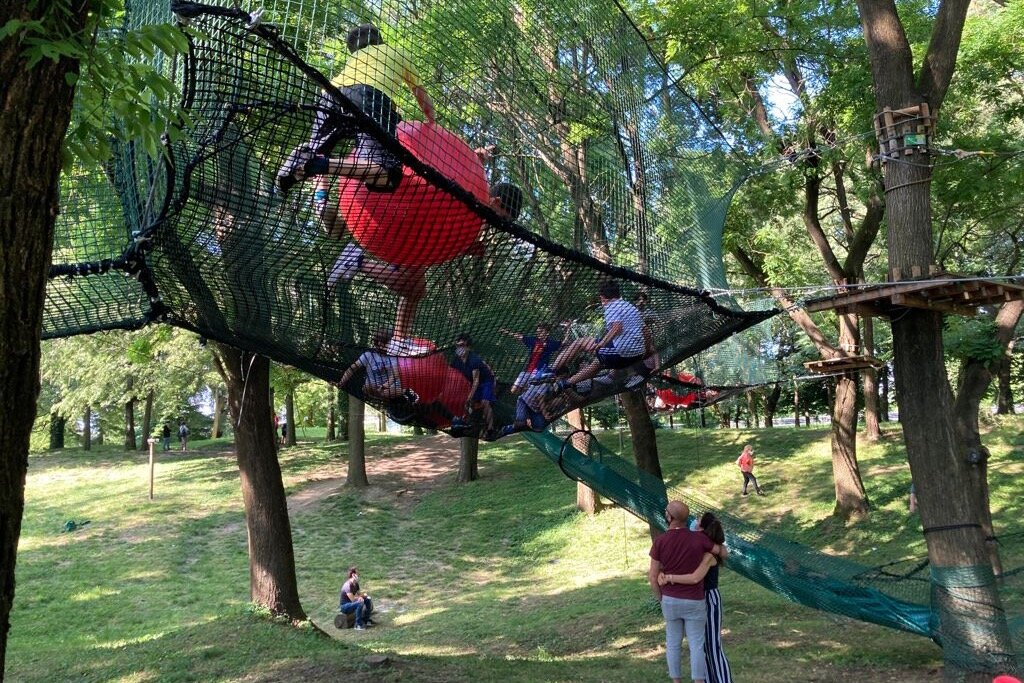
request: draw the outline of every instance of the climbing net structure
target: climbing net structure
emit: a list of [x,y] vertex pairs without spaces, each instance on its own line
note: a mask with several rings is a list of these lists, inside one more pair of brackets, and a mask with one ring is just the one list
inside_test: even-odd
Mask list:
[[[581,6],[562,4],[287,2],[248,7],[159,0],[132,1],[126,28],[174,21],[190,42],[187,55],[152,60],[180,86],[184,125],[155,160],[131,142],[117,144],[110,164],[68,176],[43,332],[51,337],[165,321],[334,380],[345,377],[345,390],[386,407],[398,421],[496,435],[500,426],[514,424],[518,395],[532,404],[532,429],[561,413],[623,390],[771,315],[707,296],[706,287],[722,287],[721,230],[728,201],[745,173],[726,140],[686,95],[624,11],[611,0]],[[477,357],[482,383],[494,374],[494,416],[479,424],[480,402],[468,401]],[[564,381],[523,393],[522,376],[558,362]],[[534,331],[546,324],[562,347],[531,361]],[[458,336],[470,336],[474,357],[451,366]],[[595,338],[616,356],[590,371]],[[599,290],[610,281],[617,290],[603,299],[618,311],[601,310]],[[361,371],[344,374],[362,356]]]

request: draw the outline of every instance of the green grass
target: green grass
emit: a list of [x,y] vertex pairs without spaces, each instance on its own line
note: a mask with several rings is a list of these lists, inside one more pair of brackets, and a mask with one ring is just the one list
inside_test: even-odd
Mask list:
[[[108,681],[122,683],[197,681],[609,681],[664,680],[663,629],[646,584],[648,528],[617,508],[588,519],[574,511],[575,485],[527,444],[513,439],[481,448],[481,481],[459,487],[449,472],[428,490],[372,475],[370,489],[354,490],[316,481],[344,474],[344,445],[305,442],[281,454],[288,493],[321,486],[323,493],[291,515],[301,597],[310,618],[334,636],[332,640],[249,613],[246,538],[237,469],[223,442],[199,442],[190,454],[158,454],[155,501],[148,500],[147,458],[109,448],[31,456],[6,673],[10,681]],[[670,484],[698,492],[744,518],[830,552],[888,558],[922,553],[919,519],[905,512],[909,478],[900,441],[892,431],[880,445],[861,445],[860,458],[874,509],[868,520],[848,527],[832,521],[828,431],[780,429],[745,431],[659,431],[663,467]],[[726,571],[722,578],[727,648],[738,681],[935,680],[942,654],[928,640],[804,609]],[[1021,502],[1015,491],[1022,467],[1020,419],[997,427],[986,439],[994,453],[992,468],[993,505],[1000,526],[1019,525]],[[365,587],[375,596],[385,625],[365,632],[336,632],[331,624],[344,569],[359,564]],[[757,473],[769,496],[742,498],[733,461],[746,441],[758,451]],[[368,449],[370,461],[398,459],[413,438],[370,435]],[[389,668],[370,670],[364,656],[387,653],[393,662]],[[91,522],[78,532],[60,533],[67,519]],[[616,433],[603,436],[617,450]]]

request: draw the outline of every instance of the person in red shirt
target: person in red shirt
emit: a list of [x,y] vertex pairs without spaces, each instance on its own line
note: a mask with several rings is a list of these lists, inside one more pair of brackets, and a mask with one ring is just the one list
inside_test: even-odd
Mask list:
[[705,552],[724,558],[727,552],[723,545],[714,543],[707,535],[687,529],[689,507],[681,501],[670,501],[664,513],[669,529],[655,540],[650,551],[649,584],[654,595],[661,605],[666,631],[666,655],[670,677],[674,683],[682,683],[681,656],[684,630],[689,645],[691,676],[694,683],[707,683],[707,669],[704,654],[705,629],[707,618],[703,581],[688,585],[680,584],[659,585],[658,576],[662,573],[673,575],[689,574],[697,570],[702,564]]
[[748,484],[752,482],[754,486],[756,493],[760,496],[764,495],[763,491],[759,485],[757,479],[753,474],[754,460],[752,447],[747,443],[737,460],[736,463],[743,475],[744,480],[742,493],[743,497],[748,495]]

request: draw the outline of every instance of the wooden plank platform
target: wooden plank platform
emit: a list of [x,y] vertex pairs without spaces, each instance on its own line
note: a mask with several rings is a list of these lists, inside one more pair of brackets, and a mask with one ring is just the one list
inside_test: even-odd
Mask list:
[[916,280],[884,283],[850,290],[829,296],[810,300],[804,303],[804,308],[810,312],[833,310],[839,314],[852,313],[875,316],[891,317],[908,308],[932,310],[969,317],[975,315],[979,307],[994,305],[1010,301],[1024,299],[1024,285],[1011,282],[979,279],[963,280],[948,274],[942,274],[926,280]]
[[832,374],[858,371],[869,368],[878,369],[885,366],[885,362],[872,356],[860,355],[858,356],[848,356],[805,362],[804,366],[808,371],[818,374]]

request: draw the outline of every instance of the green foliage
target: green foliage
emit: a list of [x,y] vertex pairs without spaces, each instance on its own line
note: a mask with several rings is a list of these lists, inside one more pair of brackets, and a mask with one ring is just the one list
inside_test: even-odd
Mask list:
[[950,316],[946,318],[943,340],[946,353],[963,360],[971,359],[981,361],[987,364],[996,362],[1003,357],[1005,350],[996,337],[997,328],[995,322],[989,318],[966,318],[954,316]]

